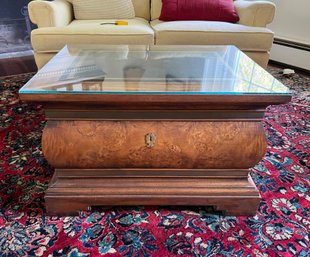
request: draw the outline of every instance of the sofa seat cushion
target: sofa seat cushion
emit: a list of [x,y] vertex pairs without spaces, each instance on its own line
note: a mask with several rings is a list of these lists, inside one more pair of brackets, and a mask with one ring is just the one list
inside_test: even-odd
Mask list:
[[116,20],[73,20],[67,27],[49,27],[36,29],[32,31],[31,38],[33,49],[37,52],[57,52],[67,44],[154,44],[154,32],[150,26],[148,21],[142,18],[126,19],[125,21],[128,21],[128,25],[123,26],[109,25],[101,25],[99,24],[113,22]]
[[158,20],[151,21],[151,25],[155,32],[155,38],[156,44],[172,44],[181,45],[185,44],[200,45],[234,45],[244,51],[269,51],[272,45],[273,37],[273,32],[267,28],[255,27],[251,27],[239,24],[234,24],[225,22],[209,21],[175,21],[165,22]]

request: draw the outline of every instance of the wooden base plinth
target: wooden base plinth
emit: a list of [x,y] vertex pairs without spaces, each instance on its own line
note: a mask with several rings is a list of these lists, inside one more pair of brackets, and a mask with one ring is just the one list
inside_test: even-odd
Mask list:
[[172,206],[176,205],[191,206],[211,206],[227,215],[254,215],[257,209],[260,199],[257,189],[248,176],[248,170],[243,170],[225,169],[221,170],[211,169],[176,170],[172,169],[56,169],[54,176],[46,193],[45,198],[47,211],[49,214],[64,215],[75,215],[80,211],[84,211],[94,206],[150,205],[164,205]]

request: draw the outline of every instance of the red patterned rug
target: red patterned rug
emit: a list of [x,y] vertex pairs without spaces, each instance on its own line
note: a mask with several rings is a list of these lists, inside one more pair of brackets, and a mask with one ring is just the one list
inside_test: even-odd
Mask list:
[[252,169],[254,180],[262,196],[262,200],[257,214],[253,217],[220,216],[203,207],[199,208],[135,207],[106,209],[83,213],[75,217],[64,217],[46,216],[44,206],[44,194],[53,171],[42,155],[40,143],[41,132],[44,125],[44,114],[41,106],[24,104],[19,101],[17,91],[33,74],[28,74],[11,77],[0,78],[0,89],[1,97],[0,112],[1,116],[0,125],[0,256],[66,256],[77,257],[96,256],[157,257],[190,256],[200,257],[211,256],[256,256],[260,257],[275,256],[294,256],[303,257],[310,256],[309,245],[310,217],[310,175],[309,171],[310,161],[310,77],[295,74],[290,77],[284,77],[279,74],[279,69],[273,68],[269,70],[293,90],[295,96],[290,104],[268,107],[264,121],[264,125],[268,140],[268,151],[263,160]]

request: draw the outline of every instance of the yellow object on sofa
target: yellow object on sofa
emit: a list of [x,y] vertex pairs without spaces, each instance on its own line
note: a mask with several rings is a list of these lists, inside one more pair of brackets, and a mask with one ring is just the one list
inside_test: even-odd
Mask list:
[[[192,45],[235,45],[263,67],[267,66],[269,55],[273,40],[273,32],[265,26],[273,21],[275,10],[275,5],[267,1],[235,1],[234,5],[240,19],[238,23],[232,23],[217,21],[171,21],[167,22],[159,20],[163,0],[120,0],[127,8],[118,8],[119,0],[92,0],[88,1],[74,0],[57,0],[51,1],[35,0],[30,2],[28,6],[31,21],[39,27],[31,32],[31,40],[37,65],[39,69],[61,49],[67,44],[77,43],[82,44],[147,44]],[[106,12],[97,11],[99,4],[104,5],[102,9],[109,8],[114,18],[106,16]],[[114,26],[115,22],[120,19],[129,24],[126,26]],[[112,23],[103,27],[101,23]]]

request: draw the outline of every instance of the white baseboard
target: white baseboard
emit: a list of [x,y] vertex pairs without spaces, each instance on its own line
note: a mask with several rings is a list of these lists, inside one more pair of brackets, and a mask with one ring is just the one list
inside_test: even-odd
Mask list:
[[276,61],[282,63],[289,64],[287,65],[298,67],[310,71],[310,51],[299,49],[294,48],[292,47],[275,44],[274,43],[270,53],[270,60]]

